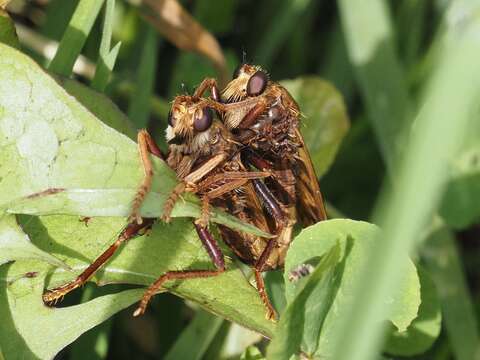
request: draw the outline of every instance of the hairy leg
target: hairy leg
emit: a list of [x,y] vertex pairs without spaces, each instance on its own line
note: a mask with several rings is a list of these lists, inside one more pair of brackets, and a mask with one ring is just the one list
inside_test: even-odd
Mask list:
[[129,221],[135,220],[140,225],[142,221],[139,211],[144,200],[151,188],[153,177],[153,166],[149,154],[150,153],[163,159],[164,157],[161,151],[153,139],[145,129],[139,131],[137,138],[139,151],[144,171],[144,177],[140,186],[138,189],[132,205],[132,209]]
[[202,81],[202,82],[197,88],[194,93],[193,97],[200,98],[209,88],[211,93],[212,97],[215,101],[219,102],[221,98],[219,92],[216,80],[212,78],[207,78]]
[[203,278],[217,276],[225,271],[224,257],[217,243],[213,237],[209,232],[208,229],[197,224],[194,224],[198,235],[207,252],[216,268],[216,270],[196,270],[174,271],[169,271],[159,277],[146,291],[133,315],[136,316],[142,315],[145,311],[150,300],[160,289],[165,282],[171,280],[184,279]]
[[97,272],[99,268],[107,262],[114,254],[122,244],[139,234],[140,232],[150,227],[153,223],[154,219],[146,219],[141,225],[135,222],[130,222],[120,234],[112,245],[106,250],[88,267],[74,280],[66,284],[56,288],[46,291],[43,295],[44,302],[48,304],[55,303],[60,299],[73,290],[82,286]]

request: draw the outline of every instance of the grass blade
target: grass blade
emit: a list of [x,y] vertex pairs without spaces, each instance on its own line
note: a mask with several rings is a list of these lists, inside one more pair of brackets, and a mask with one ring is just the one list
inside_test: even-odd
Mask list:
[[1,42],[18,49],[20,48],[20,46],[16,32],[14,23],[6,11],[4,11],[0,6],[0,42]]
[[157,35],[155,30],[149,25],[146,30],[144,44],[138,68],[136,87],[135,93],[130,103],[128,111],[128,116],[133,121],[137,128],[143,128],[147,126],[150,114],[150,99],[154,91],[154,87],[157,62],[158,50]]
[[83,47],[103,4],[104,0],[81,0],[78,5],[62,38],[55,56],[49,66],[49,70],[63,76],[70,76],[75,62]]
[[[402,131],[405,121],[409,118],[411,105],[405,82],[405,77],[396,54],[392,38],[391,24],[386,3],[381,0],[372,0],[365,2],[354,2],[345,0],[338,1],[343,30],[346,38],[348,54],[353,67],[370,120],[376,133],[382,154],[386,161],[388,167],[391,167],[393,160],[398,152],[398,144],[404,144],[398,136]],[[384,77],[388,73],[388,82]]]
[[468,289],[463,271],[464,267],[461,261],[455,242],[455,238],[451,231],[446,227],[442,227],[430,235],[422,252],[422,256],[439,293],[446,330],[451,344],[452,350],[457,360],[464,360],[473,359],[476,351],[479,345],[478,336],[478,325],[470,294]]
[[[472,111],[478,102],[478,94],[480,87],[480,74],[475,71],[480,50],[476,35],[480,27],[480,22],[473,18],[462,18],[462,27],[449,40],[441,62],[430,85],[426,102],[416,118],[415,131],[412,136],[399,171],[398,186],[393,194],[381,220],[385,230],[384,240],[372,248],[369,266],[362,271],[362,279],[353,297],[355,301],[343,324],[340,338],[350,340],[336,347],[335,359],[372,359],[381,345],[382,325],[380,321],[387,309],[380,303],[383,297],[399,279],[403,270],[399,265],[398,255],[409,251],[413,248],[425,225],[431,218],[441,195],[448,175],[448,163],[449,155],[455,152],[466,133]],[[356,59],[367,60],[372,53],[357,49]],[[341,2],[345,11],[347,2]]]
[[99,53],[99,58],[97,62],[96,71],[91,84],[92,88],[103,92],[108,82],[117,58],[120,47],[120,43],[118,43],[110,50],[114,17],[115,4],[115,0],[107,0],[106,3],[105,12],[102,35]]
[[403,63],[407,66],[414,65],[417,60],[420,53],[421,43],[425,36],[425,32],[426,28],[425,24],[428,2],[421,0],[409,0],[401,2],[399,12],[397,21],[399,44],[401,50]]
[[277,11],[277,15],[273,17],[268,30],[264,32],[265,36],[257,43],[259,44],[255,59],[257,63],[264,65],[265,67],[269,67],[273,57],[285,39],[291,32],[311,2],[311,0],[287,0],[282,2]]
[[197,312],[194,318],[186,328],[183,331],[165,357],[165,360],[185,359],[186,360],[198,360],[202,359],[209,346],[223,323],[223,319],[219,317],[206,312],[200,309]]
[[320,65],[318,70],[320,75],[335,85],[343,96],[347,104],[351,103],[352,98],[354,94],[354,80],[352,67],[348,58],[344,35],[339,23],[336,23],[333,28],[328,40],[327,50],[325,55],[325,59]]

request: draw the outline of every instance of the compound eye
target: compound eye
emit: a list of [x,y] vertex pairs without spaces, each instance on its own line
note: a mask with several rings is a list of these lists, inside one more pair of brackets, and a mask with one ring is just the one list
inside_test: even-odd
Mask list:
[[172,127],[174,127],[175,123],[175,118],[174,120],[172,112],[170,109],[168,116],[168,124]]
[[268,79],[266,73],[260,70],[256,72],[250,77],[250,78],[247,84],[247,95],[250,96],[257,96],[261,94],[265,89],[267,85]]
[[202,132],[206,130],[210,127],[212,123],[213,115],[212,111],[209,107],[205,107],[202,112],[202,116],[196,118],[195,117],[193,126],[196,131]]
[[240,63],[236,68],[233,73],[232,78],[232,80],[237,78],[240,75],[241,69],[243,66],[244,65]]

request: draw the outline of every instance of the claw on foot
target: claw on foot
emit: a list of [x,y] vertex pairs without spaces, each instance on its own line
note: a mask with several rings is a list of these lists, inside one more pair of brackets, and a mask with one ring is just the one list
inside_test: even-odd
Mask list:
[[77,282],[78,281],[73,281],[57,288],[50,290],[46,290],[46,291],[42,296],[42,298],[45,304],[52,306],[56,305],[59,301],[62,301],[65,295],[76,289],[82,285]]
[[161,216],[161,220],[166,223],[170,223],[171,219],[172,218],[168,215],[165,215],[165,214]]
[[49,290],[43,294],[42,297],[44,303],[49,306],[55,306],[58,302],[62,301],[65,295],[63,292],[61,292],[54,290]]
[[140,305],[135,311],[134,310],[133,316],[136,317],[143,315],[145,312],[145,308]]
[[143,223],[143,219],[140,215],[139,212],[135,211],[128,217],[128,221],[129,223],[134,221],[139,225],[141,225]]
[[273,309],[268,309],[266,313],[266,319],[276,323],[277,322],[277,318],[276,313]]

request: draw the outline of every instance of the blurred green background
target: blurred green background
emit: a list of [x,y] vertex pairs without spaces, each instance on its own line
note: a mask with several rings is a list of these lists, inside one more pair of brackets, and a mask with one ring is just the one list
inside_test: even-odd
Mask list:
[[[163,135],[169,103],[175,95],[193,89],[207,76],[221,78],[231,74],[236,66],[244,60],[265,67],[274,80],[294,79],[306,75],[317,75],[331,82],[343,95],[351,122],[351,126],[331,167],[321,180],[322,191],[331,207],[348,218],[371,221],[386,178],[393,184],[398,174],[397,159],[405,152],[411,123],[428,93],[429,80],[444,55],[444,38],[460,30],[461,22],[478,16],[478,10],[461,1],[433,0],[373,1],[281,0],[185,0],[181,2],[187,12],[218,41],[225,64],[216,64],[204,53],[182,50],[154,23],[146,21],[155,16],[151,0],[140,6],[138,1],[117,1],[113,11],[112,46],[121,42],[113,73],[105,92],[129,117],[137,128],[147,127],[164,147]],[[200,311],[196,312],[171,294],[155,297],[149,315],[133,321],[128,310],[86,334],[58,355],[59,359],[103,358],[112,359],[162,359],[170,349],[170,358],[200,359],[237,358],[248,345],[255,343],[261,348],[267,343],[253,334]],[[454,266],[446,271],[430,256],[439,248],[426,243],[418,253],[418,261],[431,271],[436,285],[453,283],[461,287],[459,298],[441,297],[444,320],[440,336],[428,352],[413,359],[468,359],[472,352],[463,350],[477,341],[476,312],[480,303],[479,271],[480,219],[480,172],[474,160],[478,158],[480,133],[476,124],[465,143],[472,145],[455,160],[468,162],[467,170],[459,169],[450,182],[439,212],[447,224],[442,251],[453,258]],[[47,67],[53,55],[52,46],[61,40],[78,2],[74,0],[44,0],[28,1],[14,0],[9,6],[24,51]],[[102,36],[103,16],[98,16],[83,48],[82,67],[73,70],[77,79],[89,85],[92,78]],[[98,295],[101,291],[87,286],[84,296],[93,291]],[[181,356],[178,349],[192,349]],[[461,318],[469,324],[457,324]],[[181,31],[173,37],[181,38]]]

